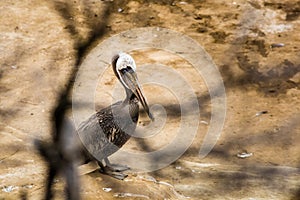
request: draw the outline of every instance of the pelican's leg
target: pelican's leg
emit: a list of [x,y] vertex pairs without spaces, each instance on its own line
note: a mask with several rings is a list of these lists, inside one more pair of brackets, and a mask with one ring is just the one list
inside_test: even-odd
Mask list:
[[99,171],[104,174],[111,176],[117,179],[122,180],[124,179],[129,175],[125,174],[124,174],[119,171],[113,170],[115,169],[106,164],[106,165],[105,167],[101,161],[97,161],[98,165],[99,165],[100,169]]
[[101,161],[97,161],[98,166],[100,167],[99,171],[102,173],[104,173],[105,169],[105,167]]

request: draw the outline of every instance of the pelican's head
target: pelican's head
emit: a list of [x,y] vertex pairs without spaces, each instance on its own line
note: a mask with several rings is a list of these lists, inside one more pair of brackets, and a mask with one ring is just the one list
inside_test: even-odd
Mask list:
[[151,120],[155,120],[154,119],[151,113],[150,113],[148,105],[144,96],[141,89],[136,73],[136,65],[134,59],[128,54],[124,53],[120,53],[116,55],[115,55],[112,60],[112,66],[115,74],[118,78],[127,91],[128,90],[129,90],[138,98],[145,110]]

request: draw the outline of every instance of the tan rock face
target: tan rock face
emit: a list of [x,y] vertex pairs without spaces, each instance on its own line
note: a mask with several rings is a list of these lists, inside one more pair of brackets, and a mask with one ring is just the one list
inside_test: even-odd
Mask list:
[[[83,199],[111,199],[124,196],[128,199],[183,199],[187,197],[194,199],[290,199],[299,196],[300,109],[299,76],[300,69],[299,4],[293,1],[267,1],[263,2],[227,1],[195,1],[106,1],[111,8],[105,36],[92,44],[91,49],[101,42],[115,34],[137,27],[158,26],[181,32],[195,40],[206,50],[216,64],[221,74],[225,85],[227,101],[227,110],[225,124],[220,138],[212,151],[203,160],[198,157],[199,149],[210,125],[211,113],[211,101],[205,81],[199,76],[194,76],[195,71],[187,61],[172,53],[154,49],[131,51],[138,65],[159,63],[174,69],[188,80],[198,98],[200,112],[198,132],[191,146],[181,158],[171,165],[155,172],[138,174],[130,171],[128,181],[118,181],[90,169],[81,173],[81,192]],[[76,60],[77,46],[85,42],[102,21],[103,1],[34,1],[0,1],[0,8],[0,199],[17,199],[23,191],[27,192],[29,199],[41,199],[44,193],[46,168],[43,161],[36,153],[32,146],[32,138],[50,138],[50,112],[56,101],[58,92],[64,87]],[[123,149],[139,152],[144,150],[151,151],[163,147],[172,141],[180,124],[180,105],[172,93],[158,86],[144,85],[144,92],[150,104],[157,103],[165,107],[167,119],[161,132],[145,139],[131,139]],[[95,89],[96,110],[120,99],[114,99],[112,93],[116,80],[109,67]],[[55,184],[56,196],[60,200],[64,195],[62,179],[58,178]],[[147,125],[142,115],[139,126]],[[236,155],[252,155],[243,159]],[[107,51],[120,51],[117,49],[107,49]],[[109,63],[102,64],[108,67]]]

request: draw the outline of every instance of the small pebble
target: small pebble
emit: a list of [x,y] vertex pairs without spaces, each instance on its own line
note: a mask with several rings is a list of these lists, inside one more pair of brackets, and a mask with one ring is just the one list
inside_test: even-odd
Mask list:
[[237,156],[239,158],[244,158],[242,159],[250,157],[254,154],[252,153],[242,152],[244,153],[238,153]]
[[55,180],[52,182],[57,183],[59,182],[59,179],[53,179]]
[[12,69],[17,69],[17,66],[13,66],[15,65],[11,66]]
[[278,48],[283,47],[286,45],[282,43],[274,43],[269,46],[272,48]]
[[2,189],[3,192],[7,192],[7,193],[11,192],[16,189],[18,189],[18,187],[16,186],[4,186]]
[[209,123],[203,120],[201,120],[200,123],[203,124],[209,125],[207,124]]
[[179,170],[183,168],[181,166],[177,166],[176,165],[175,169]]
[[101,188],[104,190],[102,191],[109,192],[113,189],[111,188]]
[[132,197],[135,198],[133,197],[141,198],[150,199],[148,196],[140,194],[128,193],[116,193],[115,192],[114,197],[124,197],[122,198],[127,197]]
[[181,5],[186,5],[188,3],[186,2],[182,1],[178,3]]
[[263,114],[267,114],[269,112],[267,111],[259,111],[261,112],[257,112],[256,115],[257,116],[259,116]]
[[30,189],[34,187],[34,185],[32,184],[27,184],[29,185],[24,185],[21,187],[25,188]]
[[118,12],[120,13],[124,11],[123,10],[122,8],[118,8]]

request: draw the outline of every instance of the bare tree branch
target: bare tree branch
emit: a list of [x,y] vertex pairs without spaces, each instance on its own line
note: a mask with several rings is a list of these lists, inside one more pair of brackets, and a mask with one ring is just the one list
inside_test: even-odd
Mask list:
[[[78,176],[76,165],[78,159],[77,156],[80,151],[79,147],[76,142],[76,132],[71,124],[66,122],[65,117],[67,109],[69,108],[71,104],[68,98],[71,94],[71,91],[78,69],[83,57],[87,52],[92,43],[104,35],[107,22],[110,14],[108,5],[105,5],[103,14],[99,21],[89,27],[92,30],[85,41],[80,41],[79,37],[73,37],[78,39],[77,40],[74,47],[76,51],[76,60],[70,76],[67,82],[66,88],[61,91],[58,97],[57,105],[53,109],[52,120],[53,124],[52,128],[53,142],[47,142],[39,140],[35,140],[35,146],[39,153],[46,161],[48,170],[46,188],[45,199],[50,199],[53,197],[52,186],[55,178],[60,171],[66,180],[66,199],[78,200],[80,197],[79,191],[80,191]],[[69,4],[60,2],[60,5],[64,4],[64,9],[57,10],[62,17],[67,21],[71,18],[63,16],[71,16],[70,9],[72,9]],[[67,26],[70,34],[78,36],[77,28],[75,24]],[[86,9],[89,9],[88,5]]]

